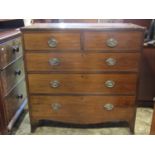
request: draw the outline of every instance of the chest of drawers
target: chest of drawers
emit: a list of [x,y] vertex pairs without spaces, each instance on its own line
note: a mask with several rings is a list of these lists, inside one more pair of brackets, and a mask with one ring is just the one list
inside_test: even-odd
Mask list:
[[137,88],[139,75],[139,64],[143,41],[144,28],[131,24],[61,24],[36,24],[22,29],[23,39],[25,54],[25,64],[29,97],[29,105],[31,125],[32,129],[34,129],[36,123],[40,120],[48,120],[71,123],[78,124],[92,124],[117,121],[127,121],[132,131],[134,130],[134,125],[136,109]]
[[15,122],[16,121],[27,102],[26,99],[26,91],[25,78],[23,60],[23,54],[21,38],[21,34],[19,30],[8,30],[6,31],[0,32],[0,133],[5,134],[7,134],[12,128]]

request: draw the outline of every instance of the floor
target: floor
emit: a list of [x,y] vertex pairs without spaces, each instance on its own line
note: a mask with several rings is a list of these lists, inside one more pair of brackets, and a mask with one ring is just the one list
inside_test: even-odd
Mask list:
[[[76,128],[58,127],[52,127],[46,126],[38,127],[33,134],[32,132],[31,134],[30,129],[29,115],[27,112],[23,119],[18,128],[14,133],[16,135],[127,135],[131,134],[129,128],[127,127],[117,127],[91,128]],[[138,108],[137,111],[135,129],[135,134],[138,135],[145,135],[149,134],[152,117],[153,109],[149,108]]]

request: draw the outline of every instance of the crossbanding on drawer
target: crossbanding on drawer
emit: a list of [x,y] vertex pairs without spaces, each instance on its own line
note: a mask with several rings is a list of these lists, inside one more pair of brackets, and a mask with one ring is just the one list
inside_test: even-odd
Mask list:
[[136,94],[137,74],[30,74],[28,75],[29,87],[29,92],[33,94],[39,94],[37,93],[44,94],[79,94],[83,93],[90,94]]

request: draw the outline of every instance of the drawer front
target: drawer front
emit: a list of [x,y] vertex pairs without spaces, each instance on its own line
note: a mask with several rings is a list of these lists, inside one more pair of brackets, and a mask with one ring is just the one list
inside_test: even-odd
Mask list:
[[133,118],[134,114],[134,107],[133,105],[135,101],[135,97],[133,96],[32,96],[30,97],[31,105],[31,111],[33,120],[38,119],[47,119],[51,120],[68,122],[73,123],[87,124],[92,123],[101,123],[105,121],[129,120],[129,121]]
[[26,53],[27,70],[30,71],[87,71],[95,71],[93,72],[102,71],[138,71],[139,55],[141,54],[137,53],[89,53],[85,53],[85,54],[78,52],[80,53]]
[[0,44],[0,68],[2,69],[12,62],[13,61],[19,57],[22,56],[23,52],[22,51],[22,47],[21,38],[18,38],[14,39],[10,41],[6,42],[2,44]]
[[25,79],[24,79],[5,97],[4,102],[5,100],[5,104],[7,115],[8,121],[12,120],[11,119],[14,115],[20,106],[26,98],[27,94],[26,96],[26,92]]
[[142,34],[144,33],[137,31],[131,31],[127,32],[123,31],[114,32],[110,32],[106,31],[108,32],[85,32],[84,35],[84,49],[87,50],[140,50],[140,49],[142,45]]
[[32,93],[39,93],[44,94],[48,93],[55,94],[60,93],[65,94],[80,93],[105,94],[135,94],[136,92],[136,87],[137,75],[135,74],[30,74],[28,75],[29,87],[29,92]]
[[73,49],[80,49],[80,33],[74,32],[75,33],[71,32],[44,32],[42,33],[39,32],[35,33],[25,33],[24,36],[25,49],[28,50],[55,50],[68,49],[66,50]]
[[4,95],[6,95],[9,90],[19,81],[21,80],[24,75],[24,71],[23,58],[21,58],[14,63],[5,69],[1,72],[2,80],[3,87],[4,91]]

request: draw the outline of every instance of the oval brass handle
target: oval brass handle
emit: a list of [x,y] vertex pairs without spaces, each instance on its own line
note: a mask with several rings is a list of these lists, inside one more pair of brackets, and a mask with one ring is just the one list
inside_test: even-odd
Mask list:
[[61,104],[57,103],[53,103],[51,106],[53,111],[57,111],[60,110],[61,106]]
[[105,61],[108,66],[112,66],[116,65],[117,62],[116,59],[112,58],[107,58]]
[[111,38],[109,39],[108,39],[106,43],[108,47],[111,47],[112,48],[117,46],[118,45],[118,41],[116,39],[112,38]]
[[19,94],[21,95],[17,95],[17,99],[22,99],[23,98],[23,94]]
[[58,42],[55,38],[52,38],[48,40],[48,43],[49,47],[55,48],[57,46]]
[[104,109],[109,111],[113,109],[114,107],[115,106],[111,103],[107,103],[104,105]]
[[108,80],[105,82],[105,86],[108,88],[113,88],[115,86],[115,82],[112,80]]
[[51,58],[53,59],[49,59],[49,64],[52,66],[58,66],[60,63],[61,62],[59,58]]
[[21,70],[15,70],[15,75],[21,75]]
[[19,52],[19,47],[20,46],[16,45],[12,47],[12,50],[15,54],[15,52]]
[[60,86],[60,82],[57,80],[53,80],[55,81],[51,81],[50,84],[52,88],[58,88]]

